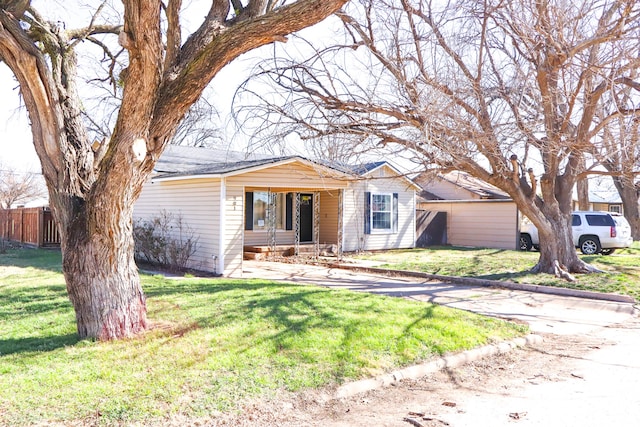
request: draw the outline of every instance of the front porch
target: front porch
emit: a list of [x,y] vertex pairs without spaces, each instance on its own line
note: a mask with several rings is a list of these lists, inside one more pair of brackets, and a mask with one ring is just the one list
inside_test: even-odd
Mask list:
[[263,260],[273,256],[311,256],[315,257],[327,255],[341,257],[342,243],[343,189],[325,189],[321,191],[314,189],[249,187],[245,189],[245,218],[243,242],[243,260]]

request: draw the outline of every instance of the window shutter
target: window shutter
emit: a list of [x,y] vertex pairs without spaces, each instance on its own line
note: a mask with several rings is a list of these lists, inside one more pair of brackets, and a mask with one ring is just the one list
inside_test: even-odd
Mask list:
[[392,216],[393,216],[392,221],[392,229],[393,233],[398,233],[398,217],[399,219],[398,210],[398,193],[393,193],[393,197]]
[[293,193],[287,193],[286,196],[286,206],[285,217],[286,215],[285,222],[285,226],[286,230],[292,230],[293,228]]
[[364,233],[366,234],[370,234],[371,232],[371,193],[369,192],[365,192],[364,195]]
[[246,192],[245,195],[245,230],[253,230],[253,192]]

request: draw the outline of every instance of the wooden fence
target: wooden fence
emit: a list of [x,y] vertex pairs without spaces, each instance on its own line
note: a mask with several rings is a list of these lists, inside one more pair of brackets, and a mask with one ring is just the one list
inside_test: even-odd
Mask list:
[[5,209],[0,210],[0,238],[19,243],[41,247],[57,247],[61,244],[57,226],[53,218],[51,210],[45,207],[27,208]]

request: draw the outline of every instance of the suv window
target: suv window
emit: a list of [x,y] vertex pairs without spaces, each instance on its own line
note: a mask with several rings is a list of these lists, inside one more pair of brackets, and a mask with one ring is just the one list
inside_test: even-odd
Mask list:
[[579,215],[572,215],[572,226],[580,226],[581,224],[581,219]]
[[615,226],[615,223],[611,217],[612,216],[606,215],[591,215],[587,214],[585,216],[588,224],[592,226]]

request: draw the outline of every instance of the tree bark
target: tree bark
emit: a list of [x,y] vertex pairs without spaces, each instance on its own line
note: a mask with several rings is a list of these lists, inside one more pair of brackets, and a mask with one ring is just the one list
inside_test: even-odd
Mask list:
[[640,240],[640,212],[638,200],[640,191],[628,177],[623,177],[613,176],[614,184],[621,198],[623,205],[624,215],[631,227],[632,236],[634,240]]
[[[72,208],[77,220],[67,225],[62,239],[63,269],[69,297],[75,309],[78,333],[81,338],[89,337],[104,340],[133,336],[145,330],[147,325],[145,299],[133,254],[132,223],[132,209],[116,212],[109,208],[97,215],[92,214],[86,204],[82,203]],[[94,218],[103,221],[94,231],[88,231],[88,226]]]
[[587,178],[578,179],[576,184],[578,199],[578,210],[585,211],[590,210],[589,191],[589,184]]
[[570,222],[570,215],[568,219],[564,214],[562,220],[549,222],[544,226],[538,228],[540,242],[540,256],[537,264],[532,268],[532,272],[553,274],[560,277],[567,278],[567,273],[590,273],[598,271],[588,264],[582,261],[578,256],[574,245]]

